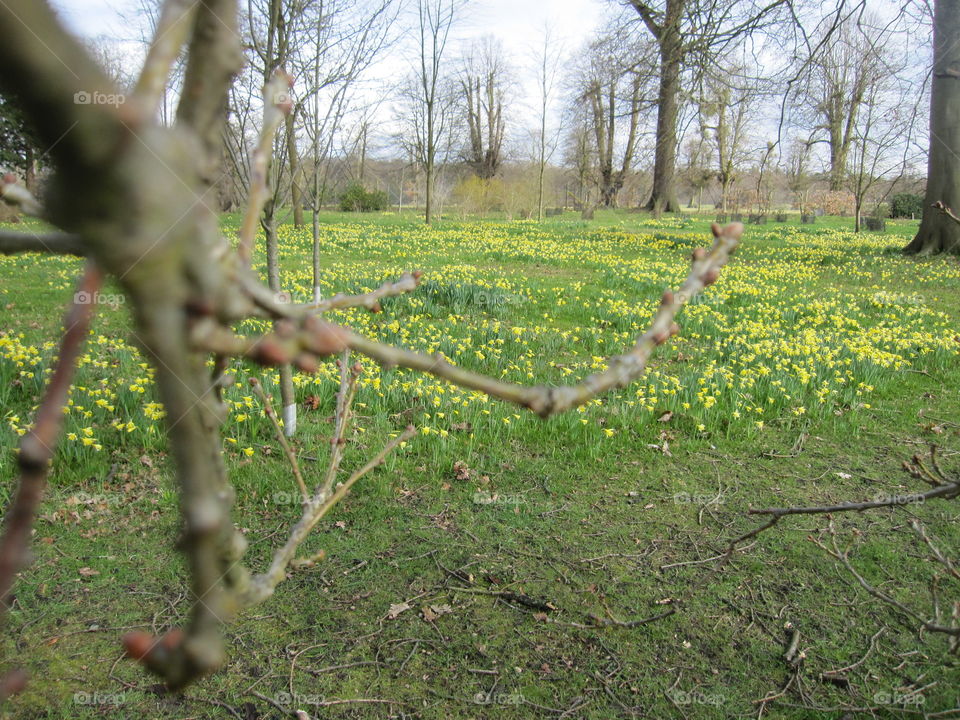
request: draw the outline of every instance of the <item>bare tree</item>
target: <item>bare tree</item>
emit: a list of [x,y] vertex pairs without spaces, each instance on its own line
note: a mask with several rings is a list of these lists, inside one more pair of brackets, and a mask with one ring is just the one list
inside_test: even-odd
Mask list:
[[811,114],[813,136],[829,147],[829,185],[831,192],[846,188],[849,158],[857,130],[859,117],[873,88],[889,72],[882,54],[883,42],[890,41],[889,34],[874,30],[879,24],[876,18],[857,15],[846,19],[836,28],[825,22],[820,32],[821,50],[810,62],[810,73],[806,83],[801,87],[795,102],[799,110],[808,109]]
[[756,202],[757,212],[762,215],[767,213],[770,209],[772,192],[770,185],[770,169],[772,160],[777,147],[776,143],[768,141],[765,147],[760,154],[760,159],[757,167],[756,190]]
[[462,139],[457,135],[458,89],[452,77],[446,77],[438,84],[433,102],[433,121],[429,124],[425,105],[422,100],[422,86],[418,77],[412,75],[400,87],[396,106],[396,118],[399,129],[395,140],[403,150],[408,162],[416,171],[412,181],[416,196],[425,200],[429,193],[431,222],[437,213],[438,199],[438,182],[445,163],[456,155],[456,148],[462,147]]
[[690,207],[696,206],[698,212],[702,211],[703,193],[717,174],[709,167],[711,151],[707,135],[701,122],[701,131],[692,138],[688,139],[684,147],[685,160],[682,172],[683,179],[691,189]]
[[845,178],[846,186],[854,196],[855,231],[861,231],[863,210],[869,194],[880,183],[894,178],[892,182],[888,182],[884,195],[888,195],[896,185],[896,178],[904,176],[905,160],[903,150],[903,138],[908,136],[912,115],[909,110],[911,89],[899,81],[894,73],[898,69],[885,62],[888,72],[880,74],[867,90],[855,127],[850,152],[850,166]]
[[739,41],[785,18],[793,18],[791,0],[773,0],[769,2],[752,0],[618,0],[635,9],[657,48],[659,57],[657,105],[658,110],[653,185],[648,207],[656,213],[680,210],[676,195],[675,180],[676,155],[679,137],[678,125],[684,82],[684,72],[690,68],[705,69]]
[[618,194],[633,166],[636,154],[642,111],[650,105],[644,101],[646,84],[652,77],[648,71],[649,47],[633,41],[623,29],[615,27],[592,42],[589,46],[583,63],[577,72],[576,84],[577,88],[576,102],[585,105],[589,119],[594,151],[596,155],[600,203],[606,207],[616,207]]
[[748,135],[751,112],[755,107],[759,92],[755,84],[743,79],[743,74],[729,67],[729,72],[722,75],[709,75],[704,78],[702,96],[700,102],[701,125],[715,152],[716,176],[721,188],[721,209],[724,214],[729,210],[730,191],[747,156],[746,142]]
[[564,156],[564,163],[573,170],[576,186],[576,192],[574,196],[574,205],[583,208],[591,205],[590,187],[595,165],[591,145],[591,133],[590,122],[584,109],[577,105],[569,110],[566,125],[567,129],[565,141]]
[[443,65],[451,31],[461,12],[465,0],[416,0],[417,20],[418,63],[415,82],[407,98],[411,103],[409,118],[416,137],[409,146],[423,169],[426,177],[425,198],[425,223],[431,224],[434,212],[434,196],[438,153],[441,148],[448,120],[450,101],[449,89],[443,75]]
[[[270,135],[270,146],[258,146],[254,162],[261,161],[267,189],[262,204],[251,203],[250,207],[257,207],[262,211],[258,220],[265,234],[268,284],[278,298],[282,297],[279,242],[277,227],[280,221],[278,215],[285,197],[284,175],[285,159],[289,160],[292,202],[295,212],[301,207],[301,198],[295,182],[299,166],[291,116],[295,116],[296,106],[291,99],[292,77],[287,88],[279,89],[280,96],[265,98],[265,102],[274,103],[280,102],[289,107],[289,112],[283,114],[286,137]],[[303,42],[300,24],[313,0],[250,0],[246,17],[249,43],[256,61],[254,69],[262,78],[263,87],[271,86],[271,79],[283,68],[288,67],[297,49],[297,43]],[[287,436],[295,435],[297,427],[297,409],[291,363],[283,363],[279,369],[281,401],[284,431]],[[249,210],[244,224],[253,222]]]
[[789,147],[784,163],[788,189],[794,194],[799,209],[802,215],[807,215],[810,192],[813,182],[810,172],[811,150],[815,142],[810,139],[794,140]]
[[536,51],[535,63],[537,86],[539,92],[537,105],[538,123],[535,146],[537,169],[537,220],[542,222],[544,211],[544,191],[546,167],[556,150],[559,138],[559,127],[554,133],[548,130],[549,120],[548,113],[556,93],[563,52],[549,25],[543,28],[541,39]]
[[309,170],[302,172],[304,195],[312,212],[313,270],[313,300],[320,303],[321,251],[321,235],[318,215],[327,196],[330,154],[350,107],[351,93],[394,38],[391,28],[400,7],[392,0],[372,0],[366,3],[357,3],[346,0],[327,0],[316,6],[304,29],[306,40],[293,60],[293,66],[302,79],[298,86],[298,104],[308,142]]
[[960,2],[956,0],[934,0],[933,52],[933,76],[931,90],[929,148],[926,199],[922,220],[918,233],[905,249],[907,253],[926,255],[942,253],[960,254],[960,224],[936,206],[954,211],[960,207],[960,146],[960,54]]
[[498,173],[503,160],[503,148],[506,125],[504,107],[510,88],[512,71],[505,56],[502,44],[494,37],[488,36],[471,44],[463,61],[459,81],[469,136],[464,158],[479,178],[490,179]]

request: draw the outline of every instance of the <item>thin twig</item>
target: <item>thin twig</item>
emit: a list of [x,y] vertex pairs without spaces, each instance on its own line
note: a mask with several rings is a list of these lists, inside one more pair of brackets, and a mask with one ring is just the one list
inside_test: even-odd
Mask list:
[[931,206],[951,219],[955,222],[960,223],[960,216],[958,216],[952,211],[950,207],[946,206],[942,201],[937,201]]
[[322,500],[316,495],[305,507],[300,520],[293,528],[287,541],[275,552],[270,566],[267,571],[251,578],[241,604],[247,607],[257,604],[273,593],[276,586],[284,579],[287,569],[299,547],[323,516],[339,502],[356,482],[381,464],[392,451],[415,434],[414,426],[408,426],[399,436],[387,443],[381,451],[361,468],[356,471],[327,498]]
[[94,303],[77,301],[81,297],[88,297],[97,292],[102,284],[102,274],[94,264],[88,263],[78,286],[78,291],[65,317],[63,334],[55,367],[36,415],[34,425],[21,441],[18,456],[20,472],[15,496],[6,516],[4,533],[0,545],[0,622],[5,618],[8,596],[17,573],[25,566],[28,556],[28,545],[34,519],[45,489],[47,476],[63,424],[64,412],[73,375],[96,307]]
[[[790,515],[821,514],[828,514],[842,512],[860,512],[876,508],[889,507],[899,507],[905,504],[903,497],[893,496],[888,499],[855,503],[844,503],[828,506],[790,507],[780,508],[750,509],[747,514],[754,515],[768,515],[778,518]],[[909,503],[917,503],[936,498],[947,499],[952,499],[960,496],[960,482],[939,485],[931,490],[909,496]]]
[[836,531],[832,521],[829,526],[831,537],[832,550],[819,541],[814,540],[815,544],[841,563],[847,570],[854,577],[864,590],[877,599],[899,610],[906,615],[919,622],[923,628],[929,631],[956,637],[960,637],[960,627],[948,627],[927,620],[909,607],[876,588],[860,575],[850,562],[848,551],[842,551],[837,544]]
[[255,393],[261,401],[265,413],[270,420],[276,436],[289,462],[304,503],[310,496],[302,475],[296,455],[286,438],[274,411],[270,400],[259,381],[255,378],[250,378],[249,382]]
[[337,396],[334,433],[331,442],[331,454],[327,470],[317,495],[324,498],[331,492],[334,483],[343,457],[346,433],[350,423],[352,402],[356,392],[357,380],[362,369],[359,363],[349,366],[349,351],[345,349],[339,361],[341,378],[340,389]]
[[[530,409],[544,417],[583,405],[601,393],[628,385],[643,374],[654,349],[680,330],[673,320],[684,304],[718,279],[720,271],[736,248],[743,231],[742,224],[734,223],[723,228],[714,223],[713,230],[716,240],[711,250],[698,249],[693,255],[693,266],[689,276],[677,292],[665,291],[659,308],[650,327],[627,353],[610,359],[607,370],[588,377],[578,384],[567,386],[526,386],[508,383],[455,366],[442,356],[429,356],[382,344],[349,332],[344,332],[343,339],[348,346],[387,367],[398,366],[422,371],[444,379],[453,384],[479,391]],[[275,305],[272,309],[284,312],[282,306]]]
[[418,286],[423,275],[422,271],[415,271],[411,273],[404,273],[399,280],[392,282],[388,281],[375,290],[365,294],[349,296],[339,293],[330,298],[299,306],[306,310],[322,313],[337,309],[342,309],[354,307],[364,307],[373,312],[381,312],[380,300],[386,297],[391,297],[414,291]]
[[238,253],[245,265],[250,266],[260,214],[268,196],[268,178],[269,166],[275,134],[285,115],[291,111],[292,105],[289,94],[291,80],[284,70],[278,69],[264,88],[264,113],[260,137],[251,159],[249,196],[246,210],[239,234]]

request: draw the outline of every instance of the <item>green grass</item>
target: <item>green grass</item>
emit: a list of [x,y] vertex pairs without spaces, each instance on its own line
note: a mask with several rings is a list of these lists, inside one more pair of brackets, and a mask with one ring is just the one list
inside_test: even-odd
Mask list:
[[[285,700],[317,717],[527,718],[532,717],[758,717],[760,699],[780,692],[793,672],[783,659],[793,624],[806,657],[789,690],[766,708],[776,718],[841,717],[842,711],[798,708],[875,707],[877,717],[908,717],[917,707],[876,702],[924,686],[922,710],[933,713],[960,706],[960,666],[943,638],[924,633],[867,594],[808,538],[825,538],[826,518],[789,518],[760,537],[715,578],[709,560],[757,522],[745,516],[750,507],[825,503],[923,491],[899,466],[934,441],[944,449],[944,465],[956,473],[960,415],[960,266],[952,259],[912,260],[896,254],[917,224],[891,221],[887,233],[850,234],[848,218],[750,227],[742,249],[720,283],[681,315],[682,336],[659,353],[646,379],[585,409],[546,421],[421,376],[366,363],[344,471],[358,467],[407,421],[422,429],[417,438],[361,483],[309,540],[303,554],[326,550],[328,560],[288,578],[273,598],[228,629],[229,666],[180,695],[165,694],[133,663],[120,659],[119,637],[128,627],[160,631],[184,622],[190,608],[182,559],[174,549],[179,527],[172,466],[156,414],[142,409],[156,398],[122,303],[101,307],[65,424],[76,437],[61,444],[36,532],[34,565],[22,573],[3,639],[3,668],[26,667],[33,681],[6,709],[6,717],[229,718],[225,703],[241,717],[281,717],[280,710],[257,695]],[[410,268],[426,271],[418,293],[385,301],[383,314],[339,313],[333,317],[379,339],[446,354],[456,363],[519,382],[571,382],[597,369],[644,328],[664,287],[683,279],[691,249],[706,242],[710,218],[665,218],[601,211],[591,223],[570,212],[547,223],[444,220],[428,231],[411,215],[323,215],[323,291],[362,292]],[[29,424],[78,261],[21,256],[0,260],[0,372],[2,497],[13,491],[16,434]],[[285,502],[294,484],[265,420],[244,385],[252,374],[275,388],[274,376],[238,363],[224,450],[238,494],[236,520],[252,542],[246,565],[259,571],[299,511]],[[860,573],[898,599],[927,614],[930,582],[937,568],[908,526],[917,517],[954,558],[960,540],[955,503],[932,503],[834,519]],[[296,446],[309,477],[324,466],[336,380],[330,362],[313,378],[299,377],[298,397],[316,396],[318,410],[303,410]],[[306,299],[311,287],[308,229],[281,228],[285,289]],[[640,627],[582,628],[591,613],[627,620],[658,614],[667,598],[685,599],[678,614]],[[522,592],[554,607],[547,612],[496,598],[492,591]],[[939,596],[944,609],[960,598],[960,584],[943,577]],[[317,701],[358,697],[395,702],[311,707]],[[842,683],[823,681],[820,673],[858,663]],[[406,601],[412,607],[390,620],[390,606]],[[456,479],[453,465],[467,464],[470,479]],[[240,219],[225,215],[222,225],[232,235]],[[86,428],[100,449],[82,443]],[[432,621],[430,607],[450,606]]]

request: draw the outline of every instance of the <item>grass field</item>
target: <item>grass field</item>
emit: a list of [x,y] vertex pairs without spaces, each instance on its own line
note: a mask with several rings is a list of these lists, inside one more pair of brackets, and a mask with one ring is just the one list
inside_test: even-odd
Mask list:
[[[344,470],[355,469],[409,422],[419,434],[351,493],[307,543],[307,553],[326,550],[327,560],[283,582],[275,597],[229,629],[230,665],[182,695],[164,694],[136,665],[121,659],[119,636],[131,628],[159,631],[180,623],[189,611],[183,562],[174,549],[179,527],[176,492],[151,370],[138,351],[121,292],[107,288],[78,375],[34,544],[36,560],[22,575],[3,640],[2,667],[26,667],[34,680],[2,716],[29,718],[268,718],[303,709],[312,717],[406,718],[842,717],[845,709],[886,717],[959,717],[960,663],[943,637],[916,633],[917,624],[874,599],[808,538],[826,539],[827,518],[788,518],[750,543],[717,576],[710,576],[728,540],[759,524],[748,508],[858,500],[923,491],[901,468],[901,462],[936,442],[946,468],[960,473],[960,266],[956,259],[915,260],[898,254],[916,223],[892,222],[885,233],[851,234],[848,220],[749,227],[742,248],[719,282],[680,315],[681,335],[660,349],[644,381],[546,422],[487,397],[411,372],[364,363]],[[600,212],[591,223],[570,215],[546,222],[445,222],[429,230],[408,216],[323,216],[324,292],[364,292],[409,269],[426,273],[417,293],[384,301],[384,313],[334,312],[333,318],[377,339],[447,356],[453,363],[519,382],[569,383],[596,370],[644,330],[664,288],[683,280],[691,250],[708,242],[707,220]],[[14,446],[32,419],[80,261],[24,255],[0,259],[0,446],[1,500],[8,502],[15,477]],[[255,375],[273,390],[277,377],[238,362],[223,447],[238,495],[236,521],[252,543],[247,564],[258,571],[300,513],[288,468],[246,380]],[[960,513],[955,503],[929,503],[834,518],[859,573],[891,596],[932,617],[931,583],[939,568],[908,524],[917,518],[947,551],[960,547]],[[323,468],[338,377],[331,361],[314,376],[296,376],[302,418],[295,445],[309,473]],[[281,227],[284,287],[296,301],[311,298],[310,230]],[[656,614],[680,598],[678,613],[639,627],[591,627],[590,614],[626,621]],[[941,576],[937,597],[947,616],[960,597],[960,579]],[[805,659],[796,670],[782,659],[795,627]],[[224,216],[224,231],[233,235],[239,218]]]

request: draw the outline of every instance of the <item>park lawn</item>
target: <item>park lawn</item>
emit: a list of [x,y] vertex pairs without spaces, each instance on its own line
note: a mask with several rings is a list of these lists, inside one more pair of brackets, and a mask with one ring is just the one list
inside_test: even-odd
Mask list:
[[[748,508],[829,503],[924,491],[899,466],[936,442],[948,470],[960,471],[960,266],[955,259],[914,260],[897,254],[917,223],[891,222],[886,233],[851,234],[849,219],[829,219],[812,226],[749,226],[741,250],[718,283],[680,315],[681,336],[661,349],[643,381],[549,421],[418,374],[364,364],[344,473],[355,469],[409,422],[419,434],[358,486],[307,543],[304,555],[325,549],[328,559],[282,584],[273,598],[228,629],[230,664],[182,695],[164,694],[136,665],[121,659],[119,636],[128,629],[165,630],[189,615],[183,563],[174,549],[179,525],[172,466],[163,438],[163,416],[118,288],[107,288],[78,376],[34,545],[37,560],[21,577],[3,641],[3,667],[26,667],[34,681],[5,711],[9,717],[281,717],[283,707],[322,717],[757,717],[760,699],[778,694],[795,672],[782,658],[796,627],[805,658],[788,690],[765,708],[772,717],[809,718],[810,708],[877,707],[881,717],[960,707],[960,665],[942,637],[916,634],[916,625],[874,599],[807,538],[829,540],[824,517],[787,518],[713,574],[727,541],[757,525]],[[601,368],[645,328],[664,288],[684,279],[691,249],[708,242],[708,218],[601,212],[589,223],[570,213],[543,223],[451,219],[427,229],[409,214],[323,215],[323,292],[364,292],[409,269],[426,272],[417,293],[387,300],[380,315],[351,310],[331,316],[381,340],[447,356],[452,362],[518,382],[571,382]],[[0,376],[2,500],[13,491],[16,437],[29,425],[79,261],[26,255],[0,259]],[[236,518],[252,543],[246,564],[259,571],[298,513],[289,470],[246,380],[255,376],[274,389],[276,374],[237,363],[223,448],[238,495]],[[960,545],[956,504],[932,503],[834,519],[863,577],[925,615],[931,610],[928,588],[937,568],[908,525],[917,517],[947,550]],[[309,476],[323,468],[337,383],[332,361],[315,376],[296,376],[302,423],[295,445]],[[284,288],[295,301],[311,298],[310,224],[280,227]],[[679,600],[678,613],[639,627],[592,627],[591,614],[627,621],[656,615]],[[960,582],[942,579],[941,605],[958,600]],[[820,674],[860,662],[839,681]],[[224,231],[232,237],[239,218],[223,216]]]

